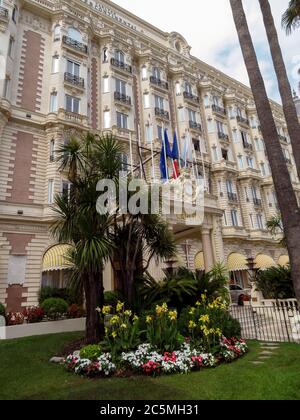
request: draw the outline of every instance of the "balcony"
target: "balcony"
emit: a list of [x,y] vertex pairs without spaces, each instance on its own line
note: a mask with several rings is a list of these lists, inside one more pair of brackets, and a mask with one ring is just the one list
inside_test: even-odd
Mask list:
[[88,53],[88,46],[75,40],[69,37],[64,35],[62,38],[62,41],[64,45],[78,51],[79,52],[86,54]]
[[65,72],[64,75],[64,81],[73,85],[77,87],[84,88],[84,79],[80,77],[67,72]]
[[132,74],[132,66],[125,63],[116,59],[117,58],[112,58],[111,61],[111,65],[130,74]]
[[115,101],[121,102],[126,105],[131,106],[131,97],[130,97],[126,95],[121,93],[122,92],[115,91],[114,93],[114,97]]
[[7,22],[9,20],[9,16],[8,9],[4,8],[5,7],[0,6],[0,21]]
[[155,114],[156,116],[166,120],[169,120],[169,113],[166,111],[162,109],[156,107],[155,110]]
[[191,130],[192,129],[196,131],[202,132],[202,128],[201,124],[198,123],[194,121],[190,120],[189,122],[189,126]]
[[236,193],[228,192],[228,199],[229,201],[234,203],[238,203],[238,197]]
[[162,79],[157,78],[154,76],[150,76],[150,83],[159,87],[165,90],[169,90],[169,87],[168,82],[164,81],[160,80]]
[[249,126],[249,121],[248,119],[238,115],[236,118],[239,123],[242,124]]
[[213,112],[220,114],[225,115],[227,114],[226,109],[217,105],[213,104],[212,107]]
[[220,131],[218,133],[218,138],[221,140],[229,142],[229,136],[226,134]]
[[187,91],[185,91],[184,90],[183,95],[185,99],[195,103],[199,103],[199,97]]
[[248,150],[253,151],[253,145],[247,142],[243,142],[243,146],[245,150]]
[[254,206],[258,207],[262,207],[262,200],[257,198],[253,198],[253,200]]

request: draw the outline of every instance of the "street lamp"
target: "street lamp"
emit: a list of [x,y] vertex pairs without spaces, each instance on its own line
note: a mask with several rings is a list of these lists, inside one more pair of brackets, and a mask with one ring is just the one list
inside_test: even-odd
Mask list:
[[255,259],[251,256],[247,258],[247,263],[248,271],[250,279],[251,293],[251,299],[252,301],[256,301],[258,299],[254,298],[253,299],[252,293],[254,290],[255,282],[256,278],[256,274],[258,270],[255,266]]

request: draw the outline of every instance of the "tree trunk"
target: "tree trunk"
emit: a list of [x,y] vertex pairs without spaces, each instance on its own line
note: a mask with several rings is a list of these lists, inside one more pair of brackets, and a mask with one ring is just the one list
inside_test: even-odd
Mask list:
[[274,22],[270,5],[268,0],[259,0],[261,9],[263,15],[264,23],[269,43],[274,66],[277,77],[280,94],[282,99],[283,109],[292,146],[295,161],[299,179],[300,179],[300,125],[299,123],[295,105],[292,95],[292,91],[288,77],[279,42],[276,28]]
[[242,0],[230,0],[233,15],[250,82],[260,122],[273,177],[274,185],[278,200],[283,222],[291,264],[293,282],[297,299],[300,303],[300,212],[295,194],[280,143],[270,104],[267,95],[263,79],[259,67],[255,51],[247,23],[243,7]]
[[102,308],[104,303],[103,272],[99,273],[89,273],[88,277],[84,284],[86,301],[86,340],[85,338],[87,344],[97,344],[103,339],[104,335],[104,325],[102,316],[96,311],[97,306],[98,307]]

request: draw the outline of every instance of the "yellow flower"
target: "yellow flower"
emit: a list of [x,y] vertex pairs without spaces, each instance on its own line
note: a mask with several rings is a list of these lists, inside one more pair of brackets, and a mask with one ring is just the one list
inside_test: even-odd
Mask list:
[[123,323],[122,325],[121,323],[121,328],[123,329],[127,329],[127,325]]
[[210,320],[209,315],[203,315],[199,318],[199,322],[206,323],[208,323]]
[[148,323],[148,324],[152,322],[153,319],[152,316],[147,316],[146,319],[146,323]]
[[109,328],[105,327],[105,334],[107,335],[109,330],[107,329]]
[[199,301],[197,301],[196,304],[196,306],[201,306],[201,302]]
[[110,324],[113,325],[119,322],[119,318],[120,319],[118,315],[116,315],[112,317],[110,321]]
[[139,320],[139,317],[136,315],[134,315],[133,320],[135,322]]
[[196,324],[195,322],[191,320],[190,322],[189,320],[189,328],[190,330],[195,329],[197,325]]
[[205,294],[201,294],[201,300],[204,302],[206,299],[206,295]]
[[196,310],[196,308],[191,308],[189,312],[189,315],[194,315],[194,314]]
[[117,332],[114,331],[112,334],[112,337],[115,338],[117,337]]
[[116,310],[118,313],[122,311],[124,307],[124,303],[123,303],[119,301],[117,304],[116,309]]
[[222,332],[220,328],[216,328],[215,330],[215,334],[219,336],[222,336]]
[[177,311],[169,311],[169,316],[170,320],[171,320],[175,321],[177,318]]
[[132,311],[131,310],[127,310],[124,312],[126,316],[131,317],[132,315]]
[[103,315],[110,314],[111,310],[111,306],[107,305],[109,306],[103,306],[102,313],[105,314]]
[[162,313],[167,313],[168,311],[168,305],[165,303],[164,302],[162,306],[157,305],[156,308],[156,313],[159,317]]

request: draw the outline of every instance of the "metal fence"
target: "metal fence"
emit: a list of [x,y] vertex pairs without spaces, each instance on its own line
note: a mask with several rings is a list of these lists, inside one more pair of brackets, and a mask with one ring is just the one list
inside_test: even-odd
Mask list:
[[296,305],[288,305],[277,302],[276,303],[272,303],[268,306],[242,306],[232,305],[230,309],[231,315],[241,323],[242,333],[243,338],[271,342],[291,342],[300,343],[300,313]]

